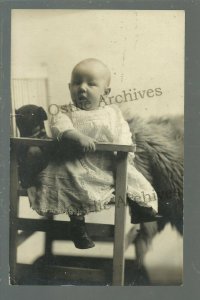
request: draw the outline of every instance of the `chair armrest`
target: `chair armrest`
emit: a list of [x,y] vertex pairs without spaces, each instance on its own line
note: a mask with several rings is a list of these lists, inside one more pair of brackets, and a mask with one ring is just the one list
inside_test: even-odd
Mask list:
[[[11,144],[18,145],[37,146],[49,146],[54,144],[58,142],[52,139],[39,139],[16,137],[11,137],[10,140],[11,140]],[[112,144],[100,143],[96,143],[96,150],[99,151],[105,151],[128,152],[135,152],[136,150],[136,145],[126,145]]]
[[52,139],[42,139],[32,138],[16,137],[11,137],[10,139],[11,145],[16,145],[16,146],[20,145],[33,146],[43,146],[52,145],[56,143],[56,141]]
[[96,146],[96,150],[99,151],[108,151],[125,152],[135,152],[136,147],[135,143],[134,145],[125,145],[115,144],[97,143]]

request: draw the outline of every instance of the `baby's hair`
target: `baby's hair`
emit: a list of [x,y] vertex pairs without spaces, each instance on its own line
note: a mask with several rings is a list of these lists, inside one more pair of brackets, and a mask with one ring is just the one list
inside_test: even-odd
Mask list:
[[101,65],[105,70],[106,71],[105,73],[107,77],[106,80],[107,86],[111,85],[110,84],[111,78],[111,73],[109,69],[101,60],[94,58],[89,58],[85,59],[81,61],[77,64],[75,66],[72,71],[72,75],[73,73],[78,66],[85,63],[97,63]]

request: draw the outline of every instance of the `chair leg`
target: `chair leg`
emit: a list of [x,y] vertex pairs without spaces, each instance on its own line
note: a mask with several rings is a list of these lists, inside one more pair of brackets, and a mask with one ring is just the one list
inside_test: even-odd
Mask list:
[[17,253],[17,226],[18,208],[19,204],[18,187],[18,180],[17,159],[17,150],[15,146],[11,144],[10,167],[10,243],[9,252],[10,274],[10,283],[12,284],[16,284],[16,273]]
[[[52,253],[52,245],[53,239],[52,235],[50,231],[47,231],[45,234],[45,256],[47,259],[51,257]],[[53,215],[47,217],[48,220],[52,220],[54,219]]]
[[125,242],[125,235],[126,213],[126,200],[127,178],[127,161],[128,153],[124,152],[118,152],[117,157],[116,183],[116,188],[115,211],[115,227],[114,242],[113,265],[113,285],[122,286],[124,285],[124,264]]

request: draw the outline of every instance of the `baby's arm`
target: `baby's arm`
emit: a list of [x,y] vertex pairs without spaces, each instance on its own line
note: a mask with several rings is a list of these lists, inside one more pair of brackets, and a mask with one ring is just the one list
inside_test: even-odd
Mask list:
[[84,152],[90,152],[95,151],[95,141],[91,138],[83,134],[74,128],[72,122],[69,117],[65,113],[59,112],[58,114],[52,117],[51,122],[51,128],[53,137],[61,141],[61,140],[66,141],[67,146],[68,145],[72,147],[69,148],[73,148],[73,146],[78,147],[78,149]]
[[84,152],[94,152],[96,148],[95,145],[95,140],[81,133],[75,129],[69,129],[71,130],[67,130],[61,133],[59,139],[60,139],[67,142],[68,143],[73,143],[77,146]]

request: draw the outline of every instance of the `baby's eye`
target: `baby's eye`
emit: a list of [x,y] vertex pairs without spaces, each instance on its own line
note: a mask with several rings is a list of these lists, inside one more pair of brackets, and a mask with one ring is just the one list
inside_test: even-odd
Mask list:
[[89,82],[88,84],[91,86],[95,86],[97,84],[94,82]]

